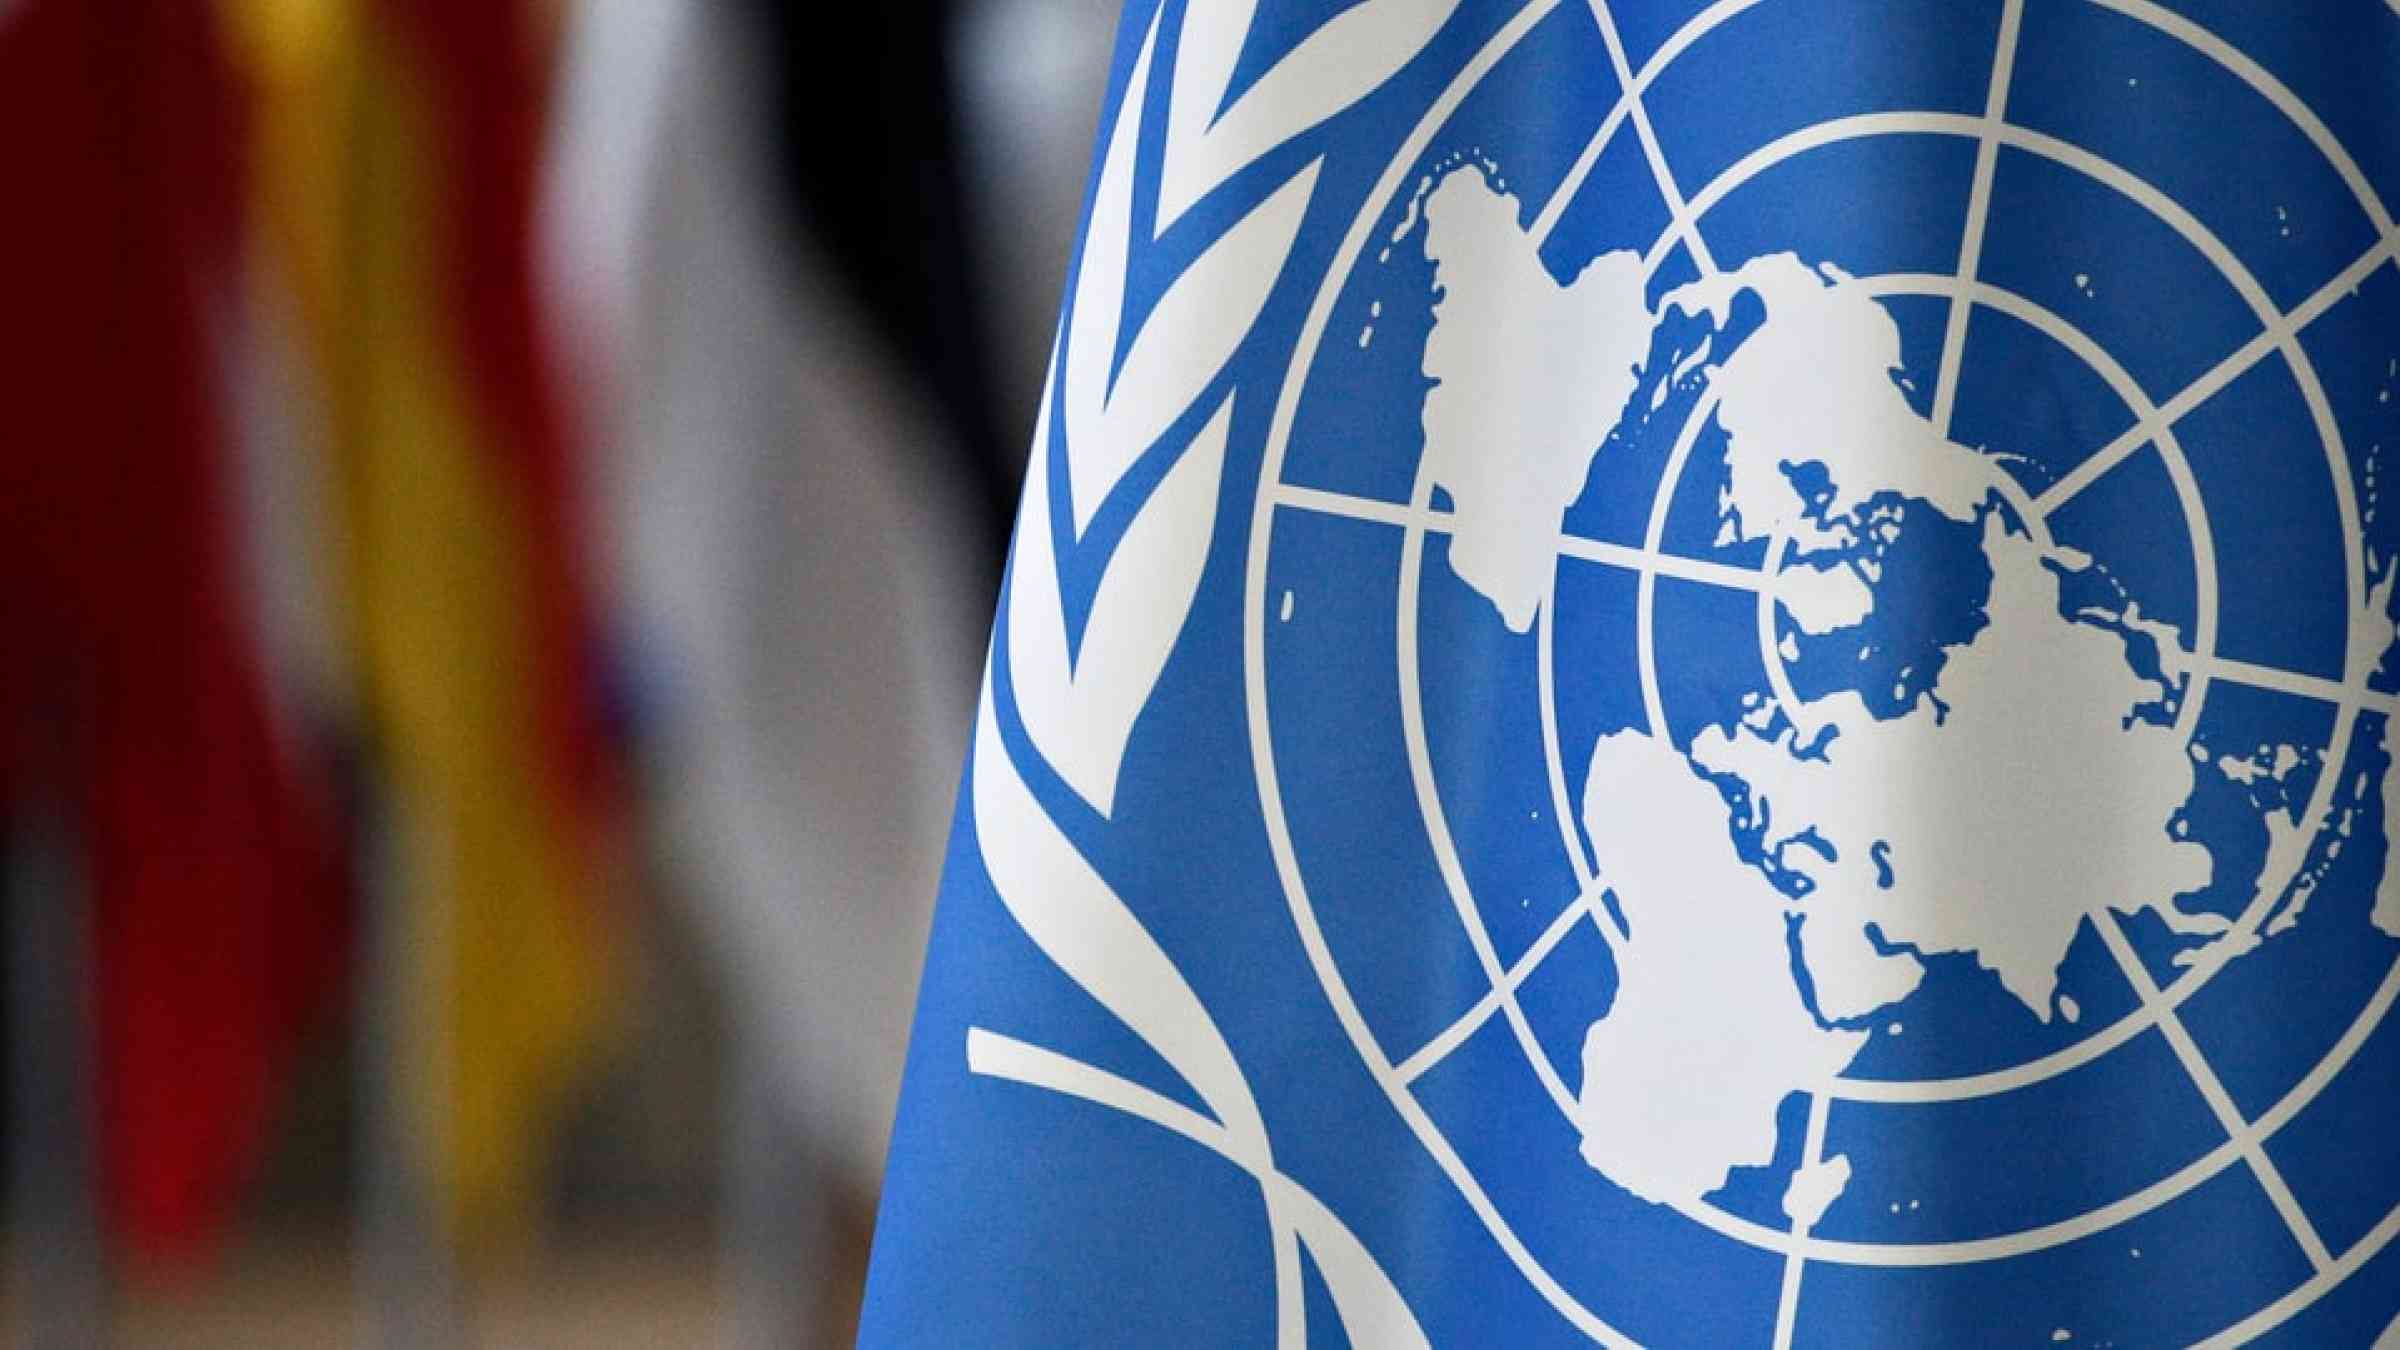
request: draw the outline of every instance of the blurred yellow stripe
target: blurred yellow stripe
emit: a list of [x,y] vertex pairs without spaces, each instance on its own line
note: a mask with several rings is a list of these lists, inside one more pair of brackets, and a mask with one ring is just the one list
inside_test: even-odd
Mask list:
[[435,1058],[407,1069],[422,1137],[456,1237],[471,1250],[513,1246],[530,1234],[545,1156],[560,1107],[598,1039],[608,946],[599,930],[599,862],[543,756],[526,502],[515,499],[493,418],[477,405],[458,337],[447,195],[458,183],[442,155],[427,85],[406,44],[358,6],[334,0],[227,0],[258,78],[259,217],[269,250],[298,298],[330,397],[338,544],[331,549],[372,753],[404,827],[400,888],[418,941],[403,1003],[434,1020],[402,1036]]

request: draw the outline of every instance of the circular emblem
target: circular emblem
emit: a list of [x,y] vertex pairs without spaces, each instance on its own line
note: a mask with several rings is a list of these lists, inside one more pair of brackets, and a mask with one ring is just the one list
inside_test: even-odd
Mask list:
[[[1492,36],[1396,152],[1315,297],[1271,431],[1250,546],[1246,640],[1252,749],[1284,886],[1320,979],[1369,1070],[1478,1219],[1564,1320],[1603,1342],[1838,1344],[1855,1309],[1961,1308],[2064,1344],[2042,1291],[2112,1270],[2137,1300],[2175,1303],[2174,1339],[2242,1341],[2357,1286],[2400,1225],[2400,1146],[2381,1113],[2400,1077],[2400,889],[2386,876],[2393,562],[2376,529],[2378,444],[2358,429],[2400,386],[2400,339],[2346,308],[2391,305],[2393,222],[2368,180],[2306,101],[2229,41],[2144,2],[1982,7],[1975,61],[1957,62],[1958,8],[1889,38],[1895,69],[1860,72],[1874,40],[1801,0],[1713,5],[1675,31],[1621,31],[1606,6],[1530,9]],[[2223,132],[2166,146],[2142,128],[2203,109]]]

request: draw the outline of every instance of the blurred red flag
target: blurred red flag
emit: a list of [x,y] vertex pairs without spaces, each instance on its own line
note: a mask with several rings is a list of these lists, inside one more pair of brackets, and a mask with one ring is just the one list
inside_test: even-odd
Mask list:
[[75,829],[92,924],[103,1210],[113,1239],[136,1257],[199,1255],[254,1166],[291,1052],[334,988],[345,948],[346,909],[334,811],[272,701],[245,584],[225,375],[243,235],[240,108],[208,6],[169,0],[24,0],[0,17],[0,143],[13,203],[0,217],[0,289],[12,306],[0,340],[10,392],[0,511],[0,661],[0,763],[13,809],[45,797]]

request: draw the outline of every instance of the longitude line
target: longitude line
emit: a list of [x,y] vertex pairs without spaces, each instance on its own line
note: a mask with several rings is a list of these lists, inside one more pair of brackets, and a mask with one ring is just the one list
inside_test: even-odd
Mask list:
[[2251,1127],[2174,1009],[2166,1005],[2161,991],[2117,922],[2105,917],[2093,924],[2144,1004],[2154,1009],[2158,1026],[2186,1072],[2229,1136],[2237,1143],[2258,1182],[2314,1268],[2320,1272],[2333,1265],[2335,1258]]
[[[1773,1350],[1789,1350],[1796,1327],[1799,1296],[1805,1262],[1802,1243],[1813,1224],[1796,1223],[1794,1227],[1795,1246],[1787,1255],[1779,1294],[1777,1318],[1773,1340]],[[1821,1162],[1830,1109],[1829,1094],[1821,1090],[1812,1094],[1799,1168],[1806,1169]]]
[[1936,384],[1931,420],[1935,432],[1947,438],[1951,423],[1968,319],[1972,309],[1970,290],[1978,275],[1999,148],[1997,130],[2004,120],[2022,15],[2023,0],[2007,0],[2001,18],[1964,227],[1956,276],[1960,284],[1953,293]]
[[[1484,995],[1405,1060],[1395,1066],[1394,1073],[1405,1084],[1433,1069],[1497,1011],[1503,990],[1494,989]],[[1504,973],[1505,991],[1513,993],[1554,953],[1568,931],[1587,913],[1597,913],[1592,901],[1597,888],[1597,883],[1563,907],[1547,927]],[[1606,923],[1597,925],[1613,950],[1617,944]]]
[[1546,241],[1613,135],[1622,116],[1622,105],[1603,121],[1600,128],[1588,141],[1527,232],[1537,248]]
[[2333,704],[2355,703],[2360,708],[2389,715],[2400,712],[2400,700],[2367,688],[2345,685],[2341,680],[2220,656],[2202,658],[2186,655],[2183,660],[2207,665],[2211,679],[2310,698]]
[[2035,508],[2046,516],[2155,437],[2162,428],[2175,424],[2357,289],[2376,269],[2400,256],[2400,234],[2379,240],[2302,302],[2157,407],[2156,417],[2138,422],[2035,497]]
[[1671,216],[1674,228],[1682,235],[1695,264],[1703,275],[1714,275],[1718,270],[1668,166],[1641,94],[1636,90],[1635,79],[1623,42],[1606,0],[1586,0],[1602,34],[1627,110]]

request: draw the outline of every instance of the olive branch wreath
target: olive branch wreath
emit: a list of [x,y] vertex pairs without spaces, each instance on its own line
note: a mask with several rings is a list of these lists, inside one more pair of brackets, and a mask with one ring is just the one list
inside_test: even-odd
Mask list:
[[[1059,570],[1111,498],[1139,491],[1127,476],[1199,402],[1254,324],[1291,255],[1323,161],[1313,157],[1245,211],[1171,281],[1128,342],[1121,333],[1128,269],[1138,247],[1158,239],[1233,175],[1368,95],[1424,48],[1459,0],[1366,0],[1325,23],[1223,106],[1257,0],[1187,0],[1176,33],[1155,206],[1146,240],[1136,231],[1135,165],[1169,3],[1152,14],[1108,132],[1071,298],[1046,378],[993,667],[1004,658],[1017,715],[1033,748],[1062,782],[1104,819],[1111,815],[1129,739],[1194,608],[1214,531],[1234,395],[1229,390],[1134,512],[1104,567],[1072,656]],[[987,669],[971,761],[971,801],[984,863],[1005,909],[1047,957],[1152,1048],[1194,1091],[1206,1114],[1102,1069],[980,1026],[969,1029],[966,1051],[971,1072],[1041,1087],[1122,1111],[1184,1136],[1249,1172],[1261,1187],[1273,1247],[1278,1345],[1299,1348],[1307,1339],[1299,1251],[1309,1251],[1353,1344],[1424,1346],[1425,1335],[1386,1274],[1337,1216],[1277,1168],[1259,1107],[1221,1030],[1175,964],[1037,799],[997,730],[993,669]],[[1054,409],[1062,432],[1063,475],[1052,474]]]

